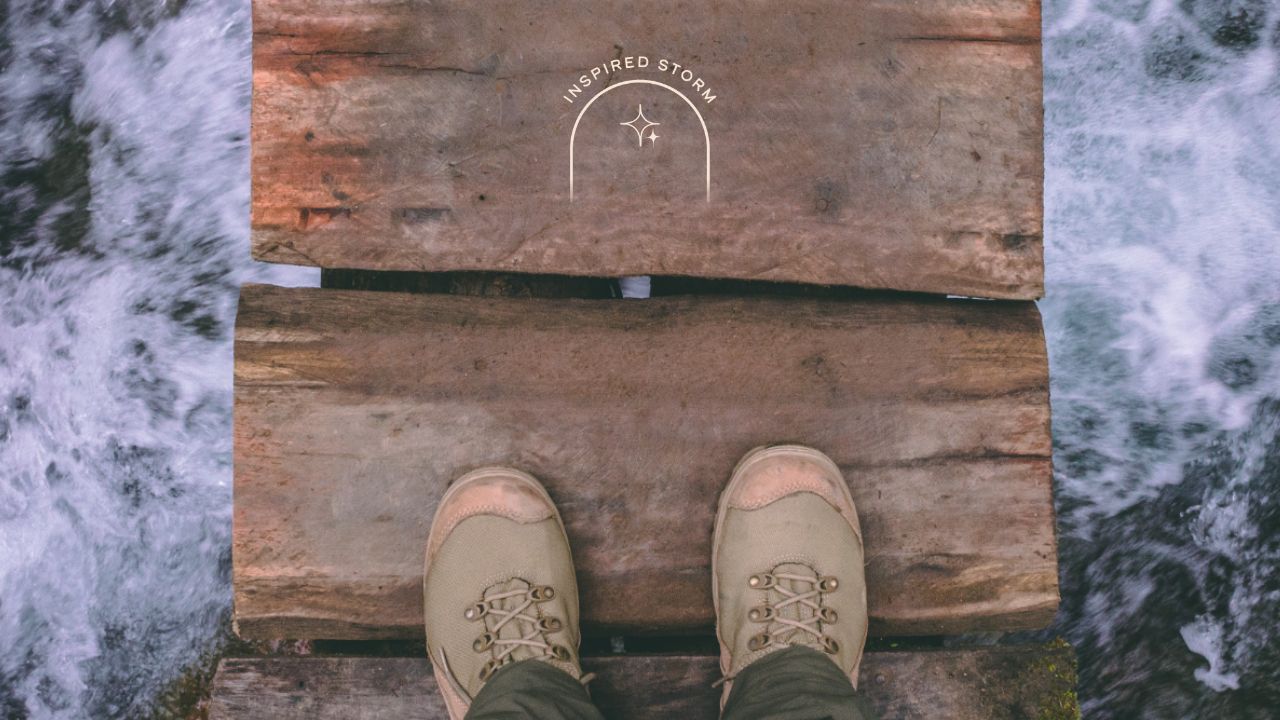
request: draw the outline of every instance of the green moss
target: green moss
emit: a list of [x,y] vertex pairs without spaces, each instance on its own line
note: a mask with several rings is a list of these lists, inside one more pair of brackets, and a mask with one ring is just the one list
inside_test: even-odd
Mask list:
[[1066,641],[1060,638],[1049,645],[1055,652],[1041,657],[1034,661],[1028,669],[1028,673],[1044,688],[1037,714],[1037,720],[1078,720],[1081,716],[1076,688],[1078,681],[1074,652]]
[[974,716],[1031,720],[1079,720],[1080,712],[1076,693],[1077,677],[1074,651],[1066,641],[1058,640],[1051,643],[1003,646],[1000,652],[977,654],[970,671],[980,686]]
[[219,663],[223,657],[262,654],[264,647],[241,640],[235,636],[228,626],[215,650],[208,652],[189,666],[158,695],[147,720],[207,720],[213,679]]
[[150,720],[207,720],[209,701],[213,676],[221,653],[210,653],[185,671],[181,676],[169,684],[157,699],[150,715]]

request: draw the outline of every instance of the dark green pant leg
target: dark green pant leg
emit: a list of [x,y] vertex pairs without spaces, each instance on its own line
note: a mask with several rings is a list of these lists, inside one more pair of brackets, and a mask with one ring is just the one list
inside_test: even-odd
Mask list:
[[875,720],[877,716],[857,694],[848,678],[835,663],[818,651],[801,645],[772,653],[746,667],[737,676],[722,715],[722,720]]
[[592,703],[585,686],[565,672],[541,660],[523,660],[498,670],[475,697],[465,720],[603,720],[602,716]]

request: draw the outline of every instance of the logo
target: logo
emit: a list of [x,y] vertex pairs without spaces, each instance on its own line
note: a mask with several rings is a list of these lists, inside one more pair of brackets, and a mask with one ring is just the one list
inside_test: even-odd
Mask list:
[[[698,190],[707,203],[711,201],[711,139],[704,112],[718,98],[708,82],[687,66],[664,57],[653,62],[646,54],[613,59],[584,71],[563,95],[564,102],[580,106],[569,136],[569,198],[571,203],[581,195],[584,170],[608,178],[611,191],[627,191],[647,184],[678,195],[692,180],[692,164],[696,159]],[[623,145],[648,156],[624,155],[618,149]],[[619,74],[631,72],[653,76],[618,79]],[[604,129],[606,125],[615,128],[612,137]],[[582,134],[591,134],[589,141]]]
[[636,131],[638,143],[642,148],[646,130],[650,133],[648,137],[651,143],[656,142],[659,136],[654,132],[649,130],[651,128],[661,124],[661,123],[648,120],[644,115],[642,104],[638,108],[638,113],[636,118],[628,122],[619,123],[621,125],[629,127]]

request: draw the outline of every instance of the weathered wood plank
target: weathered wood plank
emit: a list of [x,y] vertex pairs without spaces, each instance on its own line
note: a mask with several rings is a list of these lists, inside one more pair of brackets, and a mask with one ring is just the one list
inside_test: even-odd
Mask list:
[[[691,5],[673,0],[612,0],[393,2],[382,0],[254,0],[253,253],[262,260],[347,268],[418,270],[489,270],[600,276],[646,274],[767,279],[1009,298],[1034,298],[1042,292],[1042,128],[1039,1],[1035,0],[923,0],[794,0],[785,4],[719,0]],[[625,124],[641,106],[660,139],[642,140]],[[616,58],[622,67],[581,86],[582,75]],[[570,136],[574,138],[574,197],[570,200]]]
[[[861,671],[860,688],[885,720],[929,719],[966,720],[1020,720],[1024,718],[1075,719],[1075,658],[1069,646],[996,647],[964,650],[868,653]],[[425,658],[268,658],[223,660],[214,681],[210,720],[245,720],[261,718],[321,720],[391,718],[430,720],[447,717]],[[719,676],[716,658],[703,656],[619,656],[584,660],[585,669],[598,674],[590,686],[594,700],[608,718],[717,718],[719,692],[710,686]]]
[[1049,622],[1057,606],[1057,567],[1051,494],[1047,363],[1038,314],[1033,304],[943,300],[830,300],[762,298],[672,298],[637,301],[506,299],[247,286],[242,292],[236,343],[234,583],[237,627],[247,637],[363,638],[420,636],[422,549],[436,502],[451,479],[482,464],[513,464],[542,479],[562,509],[574,547],[588,632],[697,632],[713,625],[709,572],[711,528],[718,494],[739,457],[757,444],[791,440],[821,447],[846,471],[866,535],[873,634],[933,634],[1035,627]]

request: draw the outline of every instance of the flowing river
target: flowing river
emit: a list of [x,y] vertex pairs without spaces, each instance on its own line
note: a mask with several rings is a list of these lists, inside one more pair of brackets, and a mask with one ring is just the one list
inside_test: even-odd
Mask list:
[[[229,606],[232,323],[239,283],[316,284],[316,271],[254,264],[248,260],[249,0],[8,0],[0,5],[0,718],[146,717],[163,688],[224,642]],[[1280,6],[1267,0],[1047,0],[1044,7],[1047,297],[1041,304],[1050,345],[1063,605],[1049,636],[1065,636],[1079,651],[1084,715],[1091,718],[1271,718],[1280,703],[1280,67]]]

